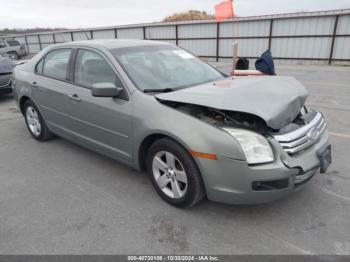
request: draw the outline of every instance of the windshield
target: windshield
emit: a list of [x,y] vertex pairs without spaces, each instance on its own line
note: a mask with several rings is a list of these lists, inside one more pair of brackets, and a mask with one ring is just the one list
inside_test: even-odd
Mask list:
[[177,47],[168,45],[150,45],[146,46],[142,46],[114,49],[110,51],[121,65],[129,77],[138,88],[143,91],[152,90],[158,91],[167,90],[174,90],[187,87],[209,82],[224,78],[223,74],[186,51]]

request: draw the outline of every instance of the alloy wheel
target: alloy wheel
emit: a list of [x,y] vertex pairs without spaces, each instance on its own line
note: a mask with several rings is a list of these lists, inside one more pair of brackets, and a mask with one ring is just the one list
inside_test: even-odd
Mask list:
[[28,106],[26,110],[26,119],[30,130],[35,136],[39,136],[41,133],[41,125],[39,115],[35,108],[31,106]]
[[176,199],[181,198],[186,194],[188,182],[186,173],[184,168],[182,164],[177,157],[173,154],[169,152],[165,151],[161,151],[156,154],[153,159],[152,164],[153,175],[158,186],[168,197]]

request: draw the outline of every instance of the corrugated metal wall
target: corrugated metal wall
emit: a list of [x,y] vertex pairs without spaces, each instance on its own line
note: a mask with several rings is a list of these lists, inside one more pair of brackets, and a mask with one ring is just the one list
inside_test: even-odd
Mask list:
[[211,20],[173,23],[158,23],[78,30],[11,36],[7,36],[3,38],[14,38],[21,42],[26,44],[31,53],[36,53],[51,44],[74,41],[93,39],[124,38],[147,39],[164,41],[175,44],[192,52],[196,55],[211,60],[221,61],[228,60],[232,57],[232,44],[234,40],[239,41],[238,56],[252,59],[256,58],[267,49],[271,50],[277,63],[350,64],[350,10],[331,11],[278,15],[238,18],[227,20],[217,23]]

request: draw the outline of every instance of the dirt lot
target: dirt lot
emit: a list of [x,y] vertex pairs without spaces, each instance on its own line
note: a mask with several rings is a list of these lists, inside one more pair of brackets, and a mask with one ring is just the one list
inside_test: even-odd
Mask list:
[[224,254],[350,254],[350,157],[350,67],[283,66],[277,68],[280,74],[291,75],[303,82],[310,92],[308,105],[324,112],[329,124],[328,130],[332,141],[334,162],[328,173],[314,177],[303,190],[287,198],[272,204],[255,206],[231,206],[205,201],[189,210],[176,209],[163,202],[156,194],[146,175],[132,170],[128,167],[58,138],[46,143],[39,143],[31,138],[11,96],[0,97],[0,254],[159,254],[189,253]]

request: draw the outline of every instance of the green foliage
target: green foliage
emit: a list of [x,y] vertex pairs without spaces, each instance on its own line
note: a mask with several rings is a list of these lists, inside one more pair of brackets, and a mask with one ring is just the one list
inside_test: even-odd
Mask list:
[[210,14],[206,14],[208,13],[204,11],[192,10],[188,10],[190,11],[180,13],[176,13],[172,15],[168,16],[164,19],[163,18],[163,22],[172,22],[181,21],[198,20],[211,19],[215,18],[215,16]]
[[51,31],[68,30],[65,28],[31,28],[27,29],[15,28],[12,29],[6,28],[2,29],[0,29],[0,35],[4,35],[21,34],[31,33],[44,32]]

